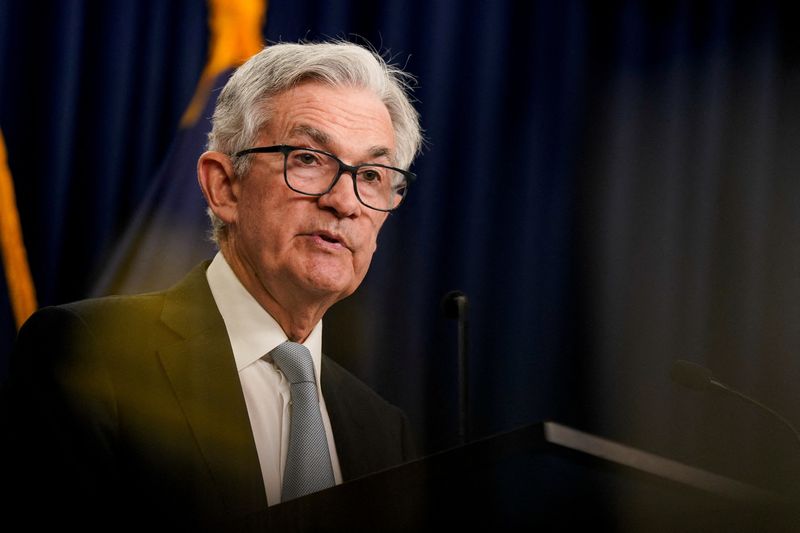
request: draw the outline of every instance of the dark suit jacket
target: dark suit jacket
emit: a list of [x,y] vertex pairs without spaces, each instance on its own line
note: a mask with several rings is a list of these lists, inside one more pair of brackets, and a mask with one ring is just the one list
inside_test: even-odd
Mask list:
[[[76,522],[94,519],[146,523],[156,516],[184,525],[215,528],[246,515],[266,510],[266,499],[251,428],[227,333],[206,281],[206,262],[193,270],[184,280],[166,292],[91,300],[39,310],[22,328],[16,344],[12,370],[11,407],[18,510],[33,502],[37,510],[42,500]],[[413,459],[414,450],[405,417],[332,360],[323,356],[320,378],[345,481]]]

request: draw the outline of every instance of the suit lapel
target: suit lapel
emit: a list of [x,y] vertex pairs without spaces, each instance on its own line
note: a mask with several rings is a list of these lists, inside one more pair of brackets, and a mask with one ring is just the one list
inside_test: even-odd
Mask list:
[[364,429],[367,422],[362,419],[362,410],[359,405],[354,405],[347,390],[342,384],[341,369],[327,357],[323,356],[321,374],[321,385],[335,440],[337,454],[342,474],[343,480],[348,481],[369,473],[369,465],[365,460],[370,449],[369,434]]
[[266,498],[257,454],[247,411],[225,325],[213,299],[205,277],[207,262],[197,267],[180,283],[167,292],[161,318],[162,322],[182,337],[182,341],[159,348],[159,356],[210,472],[213,480],[229,510],[236,515],[255,512],[266,508]]

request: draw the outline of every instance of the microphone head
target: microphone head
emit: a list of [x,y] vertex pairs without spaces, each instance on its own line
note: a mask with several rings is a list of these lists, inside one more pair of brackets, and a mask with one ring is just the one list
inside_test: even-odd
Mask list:
[[452,290],[444,295],[440,303],[442,312],[446,318],[456,319],[461,318],[462,313],[462,309],[466,310],[467,300],[466,294],[459,290]]
[[710,370],[691,362],[683,360],[675,360],[671,369],[670,376],[673,382],[695,390],[709,390],[715,387],[712,382],[713,376]]

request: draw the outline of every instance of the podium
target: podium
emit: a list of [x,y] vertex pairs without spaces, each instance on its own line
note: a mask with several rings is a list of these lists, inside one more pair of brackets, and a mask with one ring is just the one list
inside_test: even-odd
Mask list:
[[582,530],[634,532],[669,531],[747,531],[800,531],[798,502],[753,486],[551,422],[543,422],[481,440],[269,508],[268,512],[250,517],[238,526],[242,530],[279,531],[419,531],[437,527],[512,531],[565,531]]

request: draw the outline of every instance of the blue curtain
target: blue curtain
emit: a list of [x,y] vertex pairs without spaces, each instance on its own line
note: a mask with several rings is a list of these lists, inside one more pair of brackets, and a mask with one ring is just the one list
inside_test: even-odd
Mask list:
[[[65,1],[34,3],[14,0],[0,3],[0,127],[5,135],[27,251],[40,305],[54,304],[86,297],[115,243],[139,205],[174,136],[180,117],[193,93],[206,59],[207,24],[205,3],[192,0],[170,2],[127,0],[108,2]],[[2,376],[6,373],[8,351],[14,334],[4,281],[0,305],[0,351],[3,355]]]
[[[386,222],[372,268],[360,290],[326,316],[325,350],[408,413],[426,450],[442,449],[457,442],[456,326],[440,314],[439,299],[450,289],[464,290],[471,302],[471,421],[475,437],[549,418],[744,480],[784,487],[797,482],[800,464],[790,432],[766,415],[728,398],[682,390],[669,382],[670,363],[679,357],[710,366],[720,378],[800,421],[800,203],[800,43],[787,10],[775,2],[675,2],[658,6],[643,2],[532,1],[272,1],[264,33],[269,41],[338,37],[372,44],[419,77],[416,97],[428,143],[414,170],[419,176],[404,207]],[[41,13],[20,0],[0,5],[0,125],[6,135],[34,276],[43,305],[87,296],[107,272],[118,241],[152,186],[205,58],[205,8],[197,2],[58,3],[55,12]]]

